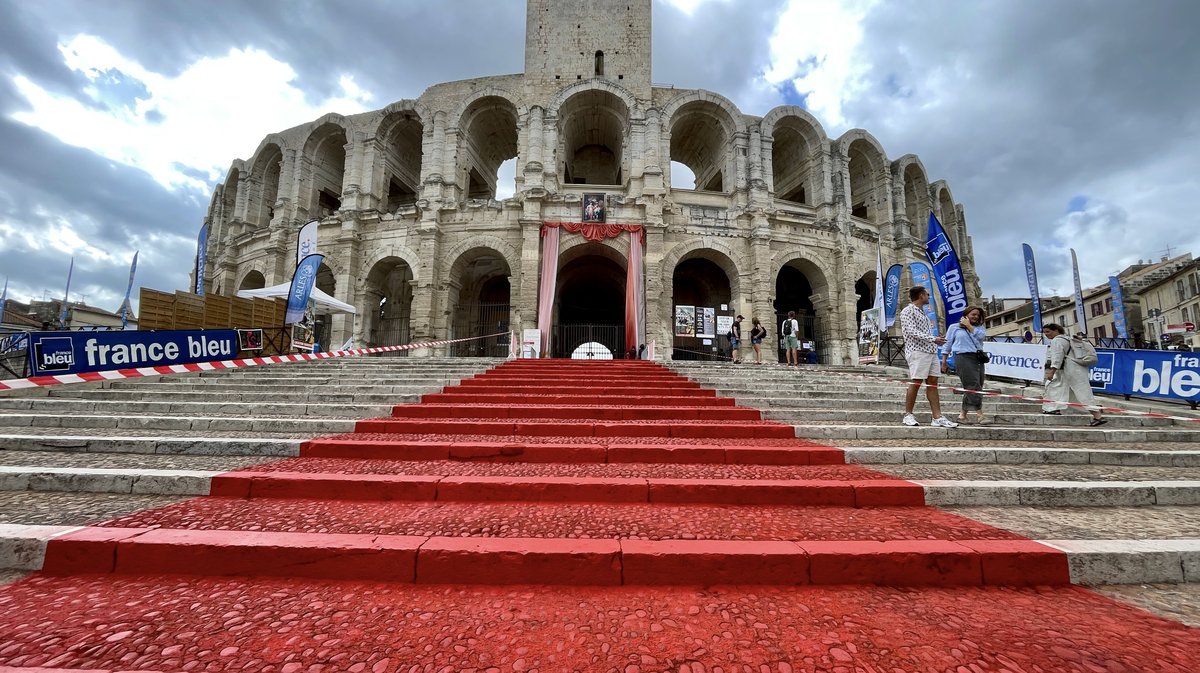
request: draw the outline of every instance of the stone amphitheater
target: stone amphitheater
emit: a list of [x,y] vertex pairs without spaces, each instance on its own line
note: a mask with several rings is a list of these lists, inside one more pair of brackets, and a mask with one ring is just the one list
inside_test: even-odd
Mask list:
[[[399,101],[379,110],[347,116],[336,114],[266,136],[247,160],[236,159],[214,193],[205,222],[209,233],[201,287],[217,295],[285,283],[293,270],[298,227],[319,218],[319,251],[327,256],[316,286],[358,309],[358,316],[334,315],[321,323],[321,343],[375,346],[539,328],[550,354],[569,355],[584,324],[616,354],[653,341],[661,352],[705,347],[701,339],[673,339],[674,306],[712,307],[773,323],[777,314],[799,311],[824,363],[849,363],[860,310],[870,306],[878,248],[886,265],[923,260],[927,215],[936,213],[961,254],[970,299],[981,296],[965,214],[944,180],[933,180],[915,154],[892,159],[872,134],[858,128],[831,139],[817,119],[798,106],[781,106],[759,116],[745,113],[719,93],[651,83],[651,0],[608,0],[584,3],[528,1],[524,74],[481,77],[431,86],[416,99]],[[546,226],[581,222],[585,195],[600,195],[610,227],[561,236],[556,249],[543,249]],[[634,236],[644,236],[644,261],[629,260]],[[498,173],[507,161],[516,184],[499,184]],[[497,340],[479,351],[502,357],[507,348]],[[547,297],[539,306],[540,283]]]

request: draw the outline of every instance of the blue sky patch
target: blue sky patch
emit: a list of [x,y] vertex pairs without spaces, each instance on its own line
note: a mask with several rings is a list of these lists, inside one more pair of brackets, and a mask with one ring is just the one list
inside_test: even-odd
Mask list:
[[1076,195],[1069,201],[1067,211],[1068,213],[1077,212],[1082,212],[1086,210],[1089,201],[1087,196],[1083,195]]

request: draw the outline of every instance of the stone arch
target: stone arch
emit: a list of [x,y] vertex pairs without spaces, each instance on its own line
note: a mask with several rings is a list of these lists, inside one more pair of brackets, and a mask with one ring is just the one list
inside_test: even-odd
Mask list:
[[387,107],[374,131],[377,149],[380,153],[379,164],[383,170],[379,170],[371,192],[379,195],[381,204],[386,212],[394,212],[402,207],[414,205],[419,197],[423,162],[423,153],[425,126],[420,113],[411,105],[401,105],[409,101],[403,101]]
[[259,228],[268,226],[273,218],[275,206],[279,198],[280,183],[286,145],[280,136],[272,134],[260,144],[249,164],[251,179],[251,191],[247,196],[248,207],[246,217],[248,223]]
[[475,337],[475,340],[453,344],[453,352],[459,356],[486,356],[501,357],[507,353],[507,338],[494,337],[483,339],[488,336],[508,331],[511,319],[512,283],[513,268],[510,259],[496,247],[477,241],[475,245],[461,245],[445,259],[453,260],[448,267],[445,285],[448,294],[445,304],[449,310],[451,339]]
[[835,298],[831,295],[833,288],[830,280],[836,278],[834,271],[821,256],[812,254],[815,250],[808,246],[797,245],[789,247],[779,251],[772,256],[771,268],[772,278],[777,278],[784,267],[793,266],[809,277],[814,295],[824,294],[825,300],[830,301]]
[[[775,334],[779,334],[782,323],[789,311],[796,311],[800,332],[797,337],[801,344],[812,341],[821,362],[835,361],[831,348],[831,329],[835,316],[840,315],[836,306],[839,296],[831,282],[836,276],[827,262],[811,248],[803,246],[792,246],[773,254],[771,265],[772,306],[774,310]],[[786,361],[786,351],[780,346],[779,361]]]
[[252,268],[244,273],[241,278],[238,285],[237,291],[255,289],[261,289],[266,287],[266,279],[264,274],[259,268]]
[[893,176],[902,186],[903,204],[897,204],[897,211],[902,212],[913,227],[913,231],[921,231],[932,209],[929,194],[928,174],[919,158],[912,154],[906,154],[893,163]]
[[609,81],[592,79],[574,83],[560,90],[550,102],[546,109],[548,114],[558,116],[565,102],[578,94],[590,91],[596,91],[608,93],[622,101],[627,109],[632,112],[638,107],[636,97],[627,89]]
[[849,182],[846,196],[851,215],[877,224],[886,223],[890,198],[886,183],[888,164],[882,145],[870,134],[863,129],[853,129],[839,138],[838,144]]
[[798,106],[781,106],[772,110],[761,122],[761,137],[772,139],[770,187],[776,198],[791,202],[812,205],[824,201],[824,195],[820,193],[824,180],[823,149],[829,140],[816,118]]
[[393,243],[377,249],[371,257],[365,258],[360,262],[357,275],[359,279],[365,278],[376,265],[383,260],[394,257],[403,261],[412,269],[414,282],[419,279],[417,272],[420,267],[420,259],[416,252],[406,246]]
[[222,216],[216,238],[218,243],[223,240],[236,218],[236,210],[239,192],[241,173],[239,169],[241,162],[236,162],[229,169],[221,186],[222,195],[221,206]]
[[341,207],[346,166],[349,129],[341,115],[329,114],[322,118],[310,132],[303,146],[303,157],[310,170],[304,177],[304,185],[301,192],[301,205],[306,205],[309,214],[315,217],[322,218],[336,213]]
[[696,177],[695,188],[710,191],[729,192],[735,185],[735,154],[733,145],[736,137],[747,130],[740,111],[728,99],[710,92],[698,91],[679,95],[663,108],[662,118],[666,120],[670,142],[668,147],[670,160],[685,165]]
[[748,267],[744,259],[725,244],[710,238],[701,238],[677,244],[667,251],[660,262],[662,288],[672,288],[675,268],[681,263],[689,259],[700,257],[713,262],[724,271],[730,283],[732,305],[736,305],[742,297],[742,268]]
[[950,189],[944,180],[939,180],[930,185],[934,209],[939,220],[961,256],[962,252],[965,233],[959,221],[956,205]]
[[453,279],[456,271],[455,266],[470,250],[480,249],[490,250],[503,260],[506,266],[511,270],[520,268],[520,253],[514,246],[498,237],[490,235],[476,235],[468,238],[444,253],[441,259],[452,260],[450,264],[443,267],[439,276],[440,282],[447,283]]
[[[498,175],[501,164],[519,155],[519,121],[525,113],[523,106],[519,106],[509,97],[498,90],[486,89],[471,96],[456,118],[458,133],[456,180],[464,189],[466,198],[486,200],[496,198]],[[491,91],[491,95],[479,95]]]
[[363,300],[361,313],[363,331],[368,343],[373,346],[387,346],[408,343],[411,336],[412,302],[416,279],[416,267],[407,259],[379,251],[365,274],[361,275]]
[[[560,235],[559,252],[559,264],[560,268],[580,256],[591,254],[599,254],[611,259],[623,268],[627,268],[628,260],[628,241],[624,235],[616,238],[607,238],[599,242],[590,242],[581,235],[564,232]],[[600,246],[597,248],[588,248],[589,245]]]
[[601,87],[593,87],[577,91],[559,106],[557,115],[559,146],[561,161],[560,179],[566,184],[622,185],[629,174],[629,155],[630,117],[633,109],[625,99]]

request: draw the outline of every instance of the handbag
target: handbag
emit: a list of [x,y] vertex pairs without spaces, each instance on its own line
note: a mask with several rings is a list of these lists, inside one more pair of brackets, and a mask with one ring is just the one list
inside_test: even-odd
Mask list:
[[981,364],[986,364],[991,362],[991,354],[982,348],[982,344],[977,340],[972,332],[968,332],[968,335],[977,347],[977,350],[974,354],[977,361]]

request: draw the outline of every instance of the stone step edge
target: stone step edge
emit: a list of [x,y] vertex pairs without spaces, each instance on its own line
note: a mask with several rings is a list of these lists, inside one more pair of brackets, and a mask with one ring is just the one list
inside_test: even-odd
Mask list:
[[140,436],[66,435],[58,436],[11,434],[0,434],[0,450],[68,452],[81,453],[124,453],[170,455],[195,455],[218,456],[222,455],[292,457],[298,456],[303,439],[258,438],[253,439],[239,438],[170,436]]
[[[1152,442],[1180,441],[1187,442],[1200,440],[1200,428],[1181,428],[1177,426],[1127,428],[1114,429],[1062,426],[1057,427],[1008,425],[979,426],[961,425],[956,428],[941,428],[924,425],[916,427],[902,426],[898,420],[894,425],[864,425],[860,424],[828,425],[814,425],[794,424],[795,437],[818,440],[853,439],[873,440],[886,439],[954,439],[956,435],[966,438],[996,440],[1013,439],[1015,433],[1021,433],[1023,438],[1035,441]],[[787,419],[772,419],[787,424]]]
[[484,501],[707,504],[864,507],[879,506],[999,506],[1098,507],[1200,506],[1200,481],[901,480],[785,480],[463,476],[439,474],[411,475],[332,474],[326,473],[79,468],[0,466],[0,491],[21,491],[213,496],[245,498],[316,498],[341,500],[475,502]]
[[[34,428],[79,428],[98,427],[112,429],[157,429],[174,429],[160,426],[185,425],[177,430],[207,430],[214,425],[227,424],[250,425],[242,431],[252,432],[256,431],[271,432],[290,424],[298,426],[296,432],[320,432],[339,433],[352,432],[359,418],[281,417],[247,416],[173,416],[169,415],[108,413],[103,415],[76,413],[65,416],[60,413],[12,413],[8,410],[0,410],[0,427],[17,428],[29,427]],[[59,419],[59,424],[34,422],[41,419]],[[13,423],[17,420],[27,420],[23,423]],[[103,422],[113,422],[104,426]]]
[[479,538],[116,528],[90,527],[22,538],[27,559],[41,551],[41,569],[52,576],[82,573],[232,575],[272,576],[405,582],[503,585],[516,584],[616,586],[621,585],[807,584],[960,585],[1067,585],[1071,579],[1066,553],[1028,540],[920,540],[791,542],[787,541],[662,541],[544,538]]
[[1139,467],[1200,467],[1200,451],[1150,451],[1111,449],[1091,449],[1020,447],[842,447],[847,463],[874,465],[991,464],[1014,465],[1093,465]]

